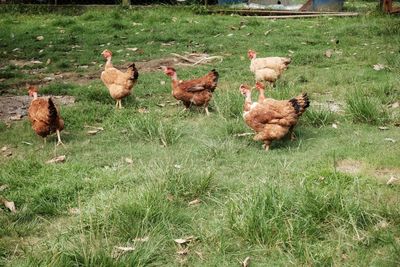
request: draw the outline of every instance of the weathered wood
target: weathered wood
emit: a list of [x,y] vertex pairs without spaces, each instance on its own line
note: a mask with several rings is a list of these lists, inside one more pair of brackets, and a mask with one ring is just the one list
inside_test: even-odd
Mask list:
[[314,14],[294,15],[282,15],[262,16],[255,16],[256,18],[275,19],[287,19],[306,18],[326,17],[348,17],[357,16],[360,14],[356,13],[345,12],[341,13],[323,14]]

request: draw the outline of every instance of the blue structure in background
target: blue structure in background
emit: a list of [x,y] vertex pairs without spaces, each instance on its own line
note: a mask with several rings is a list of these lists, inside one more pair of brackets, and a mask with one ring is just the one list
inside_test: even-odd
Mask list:
[[313,0],[312,3],[312,10],[315,11],[341,11],[343,8],[344,0]]

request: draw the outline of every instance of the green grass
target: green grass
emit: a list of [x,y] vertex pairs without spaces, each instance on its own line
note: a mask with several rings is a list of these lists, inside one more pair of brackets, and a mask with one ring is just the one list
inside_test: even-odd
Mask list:
[[[400,99],[399,82],[399,17],[378,14],[371,3],[350,2],[347,9],[367,11],[356,18],[320,18],[300,20],[271,20],[248,17],[200,14],[198,7],[158,7],[124,9],[118,8],[50,11],[45,8],[26,9],[16,6],[2,9],[0,39],[3,59],[0,66],[0,94],[26,95],[25,83],[39,81],[53,73],[74,72],[99,76],[103,60],[100,54],[106,47],[114,51],[113,62],[118,68],[127,63],[167,57],[172,53],[202,52],[223,57],[223,62],[190,68],[176,66],[180,79],[194,78],[216,67],[221,76],[210,107],[211,116],[207,117],[202,109],[193,108],[185,113],[182,105],[174,105],[168,78],[160,71],[141,73],[133,95],[123,100],[124,110],[115,110],[115,104],[99,78],[82,85],[67,78],[42,85],[41,94],[73,95],[77,99],[73,106],[60,106],[66,127],[61,134],[67,148],[55,147],[55,137],[50,137],[44,147],[26,119],[7,125],[0,121],[0,147],[7,146],[13,152],[9,158],[0,153],[0,185],[9,185],[0,195],[15,202],[17,213],[13,214],[0,205],[0,265],[9,266],[236,266],[249,255],[253,266],[396,266],[400,265],[399,185],[385,185],[391,173],[397,177],[399,173],[400,111],[390,106]],[[287,99],[307,91],[312,104],[300,120],[295,132],[297,139],[292,142],[287,139],[274,142],[267,154],[251,136],[238,137],[240,133],[251,132],[242,119],[243,99],[238,90],[240,83],[254,83],[245,52],[250,48],[259,52],[260,56],[291,56],[294,60],[273,89],[266,92],[267,97]],[[342,173],[337,166],[343,159],[361,162],[365,168],[355,173]],[[188,255],[177,255],[181,248],[173,239],[195,237],[188,245]],[[20,68],[10,64],[10,60],[30,61],[39,60],[44,63]],[[66,163],[53,165],[44,163],[57,155],[66,155]],[[85,125],[100,126],[105,129],[94,136],[88,135]],[[115,246],[135,247],[134,251],[115,256]],[[343,109],[337,113],[329,110],[323,103],[339,103]],[[385,70],[374,71],[373,64],[385,64]],[[323,56],[327,48],[334,51],[330,59]],[[382,131],[377,126],[387,126],[388,130]],[[200,204],[188,205],[197,198]],[[148,236],[148,242],[137,241]],[[136,52],[125,49],[138,47]],[[173,46],[162,45],[173,41]]]

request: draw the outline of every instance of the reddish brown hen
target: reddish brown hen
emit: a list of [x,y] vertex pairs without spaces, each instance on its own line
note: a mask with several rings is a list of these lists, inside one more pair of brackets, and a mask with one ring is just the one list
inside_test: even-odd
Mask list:
[[278,140],[282,138],[290,132],[292,140],[294,137],[293,130],[298,121],[299,118],[309,106],[310,103],[306,92],[296,97],[289,100],[275,100],[270,98],[258,100],[263,103],[252,102],[251,97],[251,90],[249,86],[241,85],[240,88],[241,93],[246,97],[244,107],[244,111],[243,116],[246,124],[256,132],[254,140],[264,142],[263,149],[268,150],[270,145],[273,140]]
[[212,94],[216,88],[219,76],[218,72],[214,69],[204,76],[196,79],[184,81],[178,79],[175,68],[170,67],[162,67],[165,74],[171,77],[172,83],[172,94],[175,99],[182,101],[187,110],[191,105],[199,106],[203,106],[207,115],[209,115],[208,106],[209,102],[212,98]]
[[36,134],[44,138],[46,143],[46,137],[50,134],[56,132],[58,140],[57,145],[63,145],[60,136],[60,131],[62,131],[64,127],[64,120],[60,116],[59,111],[51,98],[37,98],[38,91],[37,87],[33,86],[29,86],[29,96],[33,96],[33,99],[28,110],[28,115],[30,122],[31,120],[32,128]]

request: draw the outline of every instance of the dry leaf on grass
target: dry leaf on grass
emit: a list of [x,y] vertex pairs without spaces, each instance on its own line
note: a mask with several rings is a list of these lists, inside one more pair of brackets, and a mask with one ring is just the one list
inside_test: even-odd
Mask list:
[[195,237],[194,239],[194,236],[189,236],[185,238],[175,239],[174,240],[175,242],[181,245],[183,245],[191,242],[194,241]]
[[241,261],[241,266],[244,267],[249,267],[250,265],[250,257],[246,257],[242,263]]
[[389,128],[385,126],[384,126],[377,127],[381,130],[388,130]]
[[6,200],[5,198],[1,198],[0,196],[0,204],[2,204],[7,208],[13,213],[16,213],[16,210],[14,202]]
[[94,135],[98,133],[99,132],[104,130],[104,128],[102,127],[92,126],[86,125],[83,127],[88,128],[92,130],[88,130],[87,133],[87,134],[92,135]]
[[138,112],[142,114],[147,113],[149,113],[149,110],[145,108],[140,108],[139,107]]
[[337,129],[338,127],[336,123],[333,123],[332,126],[332,128]]
[[399,108],[400,104],[399,102],[393,102],[395,103],[391,104],[391,108],[396,109],[394,108]]
[[399,182],[400,182],[398,178],[396,178],[393,176],[391,176],[389,180],[388,180],[386,184],[388,185],[395,184]]
[[125,162],[129,164],[133,164],[133,160],[130,158],[125,158]]
[[136,48],[126,48],[126,50],[133,51],[134,52],[138,50],[138,48],[134,47]]
[[149,239],[149,237],[143,237],[141,238],[136,238],[132,241],[139,242],[147,242]]
[[180,249],[177,251],[177,254],[181,256],[187,255],[189,251],[189,249],[187,246],[186,248]]
[[9,149],[8,148],[7,146],[3,146],[1,149],[2,152],[4,152]]
[[391,138],[386,138],[383,140],[388,141],[394,143],[396,142],[396,140]]
[[79,208],[71,208],[68,210],[69,214],[74,215],[79,215],[81,212]]
[[20,114],[19,114],[9,117],[9,120],[13,121],[17,121],[21,120],[23,116]]
[[237,137],[242,137],[252,135],[254,135],[254,133],[246,132],[248,133],[240,133],[233,135]]
[[385,66],[382,64],[375,64],[374,66],[373,64],[373,69],[377,71],[379,71],[385,69]]
[[44,40],[44,37],[42,36],[38,36],[37,35],[36,40],[40,41]]
[[112,252],[112,258],[118,258],[124,254],[128,252],[134,251],[136,249],[133,247],[126,247],[118,246],[114,246],[114,248]]
[[332,56],[333,51],[330,49],[325,52],[325,56],[328,58],[331,58]]
[[61,156],[56,157],[50,160],[46,161],[47,164],[56,163],[60,163],[65,162],[66,158],[66,156],[65,155],[61,155]]
[[193,200],[188,203],[190,205],[188,206],[200,204],[201,202],[201,200],[199,199],[195,199]]
[[1,192],[7,189],[8,187],[9,189],[9,185],[5,184],[4,184],[0,186],[0,192]]

